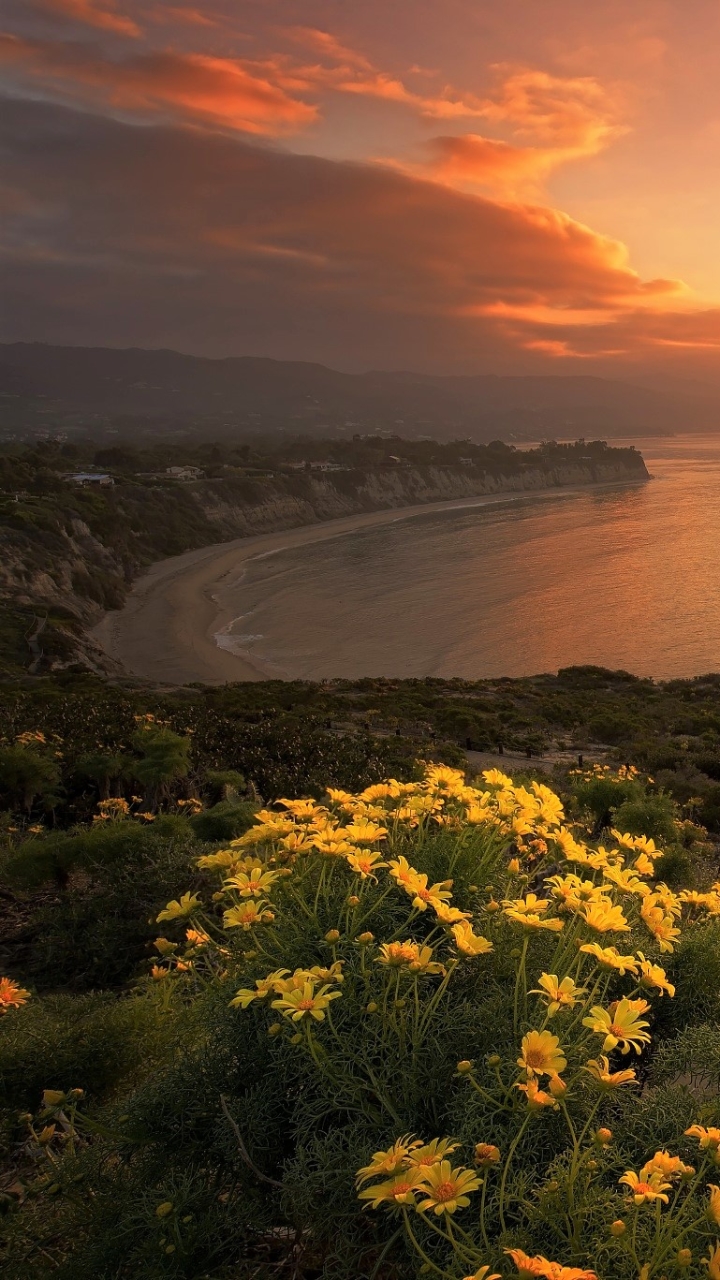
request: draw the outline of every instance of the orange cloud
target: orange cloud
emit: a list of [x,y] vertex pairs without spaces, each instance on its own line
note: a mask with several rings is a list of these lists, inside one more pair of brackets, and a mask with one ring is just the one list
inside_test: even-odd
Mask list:
[[402,164],[406,170],[461,189],[488,189],[510,198],[522,195],[526,198],[537,197],[547,179],[554,170],[571,162],[595,155],[626,130],[619,120],[619,102],[592,77],[559,78],[537,70],[523,68],[510,71],[495,97],[486,99],[479,113],[494,125],[509,128],[513,141],[492,138],[476,133],[436,137],[429,142],[429,157],[422,165]]
[[85,101],[115,112],[132,112],[151,119],[168,115],[189,121],[257,135],[276,136],[294,132],[316,119],[317,108],[288,95],[282,88],[250,70],[239,60],[196,54],[153,52],[121,60],[105,58],[99,51],[78,46],[53,44],[0,35],[0,62],[14,69],[25,79],[72,101]]
[[133,20],[114,11],[111,3],[105,8],[99,7],[91,0],[35,0],[44,8],[76,22],[98,29],[130,37],[139,37],[141,28]]

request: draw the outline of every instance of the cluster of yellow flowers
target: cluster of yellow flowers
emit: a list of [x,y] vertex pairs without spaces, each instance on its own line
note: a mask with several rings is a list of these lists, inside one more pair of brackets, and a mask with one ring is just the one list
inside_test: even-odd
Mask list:
[[[635,944],[622,952],[617,943],[629,934],[660,953],[672,953],[680,935],[683,912],[690,918],[720,916],[720,880],[706,892],[675,892],[654,877],[661,852],[650,839],[613,830],[608,845],[592,845],[566,822],[561,800],[544,784],[516,785],[501,770],[486,770],[479,785],[469,785],[460,771],[432,765],[418,783],[383,782],[356,794],[330,789],[327,803],[285,799],[257,814],[254,827],[226,847],[199,859],[200,869],[219,873],[222,883],[207,911],[198,894],[188,893],[168,904],[157,920],[192,922],[186,940],[191,949],[224,952],[221,939],[234,929],[256,946],[243,957],[283,955],[275,932],[289,906],[318,925],[318,945],[331,947],[332,961],[294,969],[277,968],[237,991],[231,1005],[242,1010],[262,1001],[281,1016],[269,1033],[292,1032],[291,1043],[305,1041],[317,1062],[315,1034],[324,1023],[335,1037],[332,1005],[359,972],[366,988],[373,972],[387,974],[385,1006],[404,1012],[406,991],[415,1010],[414,1035],[421,1036],[430,1016],[420,1013],[420,981],[438,978],[430,1003],[434,1010],[458,965],[473,963],[506,941],[516,962],[514,1022],[518,1055],[502,1076],[500,1056],[486,1060],[500,1087],[500,1109],[520,1111],[522,1128],[546,1110],[562,1113],[574,1133],[567,1106],[593,1093],[592,1115],[607,1093],[638,1084],[635,1067],[619,1065],[612,1055],[640,1055],[650,1042],[650,998],[674,997],[675,989],[661,965]],[[459,1144],[447,1136],[425,1141],[404,1135],[358,1172],[358,1196],[369,1207],[399,1210],[414,1246],[424,1256],[410,1225],[414,1212],[446,1224],[485,1183],[477,1172],[450,1159]],[[434,881],[413,865],[413,854],[434,831],[454,834],[456,854],[480,832],[486,836],[494,885],[469,885],[461,905],[453,899],[453,878]],[[648,1204],[667,1205],[669,1190],[695,1176],[693,1168],[666,1151],[659,1151],[637,1171],[627,1170],[619,1180],[632,1210]],[[595,1280],[595,1272],[507,1248],[519,1276],[566,1280]],[[388,940],[377,940],[367,927],[380,901],[408,907],[403,923]],[[342,886],[342,907],[334,928],[319,927],[318,902],[329,883]],[[471,1061],[462,1061],[457,1074],[487,1100],[495,1086]],[[555,952],[531,985],[526,970],[533,940]],[[719,1164],[720,1130],[688,1129]],[[502,1158],[496,1146],[477,1145],[475,1165],[488,1169]],[[181,972],[194,961],[172,955],[178,945],[159,938],[158,951]],[[710,1183],[706,1217],[720,1226],[720,1191]],[[507,1174],[519,1137],[504,1156],[500,1209],[501,1221]],[[628,977],[629,990],[606,1004],[610,983]],[[708,1274],[720,1280],[720,1249],[707,1260]],[[313,908],[298,888],[311,870]],[[474,1280],[500,1280],[485,1263],[476,1270]],[[610,1130],[600,1128],[591,1139],[601,1148],[611,1141]],[[591,776],[609,776],[606,767],[596,766]],[[619,1221],[610,1232],[620,1238],[625,1225]],[[371,999],[365,1011],[374,1016],[379,1004]]]

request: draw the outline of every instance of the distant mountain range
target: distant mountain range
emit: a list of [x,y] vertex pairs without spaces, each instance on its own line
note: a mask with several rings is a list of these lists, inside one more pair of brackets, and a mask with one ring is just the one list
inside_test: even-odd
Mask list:
[[282,431],[292,434],[346,434],[379,430],[405,436],[531,439],[575,436],[619,436],[705,429],[720,426],[720,395],[708,388],[707,393],[653,390],[626,382],[585,376],[439,376],[405,372],[342,373],[318,364],[249,357],[206,359],[165,350],[65,347],[34,343],[0,344],[0,401],[16,423],[27,413],[63,416],[152,419],[169,427],[190,422],[246,431]]

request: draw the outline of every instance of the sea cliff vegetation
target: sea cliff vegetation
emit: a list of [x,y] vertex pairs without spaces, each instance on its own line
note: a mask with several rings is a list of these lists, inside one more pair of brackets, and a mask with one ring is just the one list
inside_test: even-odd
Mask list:
[[[150,712],[138,714],[131,744],[137,793],[127,798],[105,779],[89,820],[55,832],[36,819],[31,783],[18,772],[6,848],[0,866],[0,890],[20,929],[4,955],[0,996],[0,1073],[4,1146],[2,1243],[4,1276],[145,1280],[293,1276],[409,1280],[419,1274],[480,1280],[657,1280],[720,1275],[720,1032],[720,894],[715,843],[652,779],[628,764],[565,768],[552,788],[531,773],[488,768],[478,775],[443,764],[400,760],[399,776],[357,785],[321,785],[262,796],[237,773],[205,771],[203,786],[225,796],[218,804],[178,794],[194,748]],[[66,742],[37,728],[18,733],[5,749],[5,765],[27,752],[46,763],[45,789]],[[22,923],[37,907],[44,893],[49,957],[44,970]],[[112,969],[119,940],[126,964]]]

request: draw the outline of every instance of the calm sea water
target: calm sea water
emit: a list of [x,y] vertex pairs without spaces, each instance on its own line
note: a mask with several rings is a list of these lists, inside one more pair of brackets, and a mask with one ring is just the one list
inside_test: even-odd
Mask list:
[[269,674],[285,677],[437,676],[475,678],[556,671],[560,667],[588,662],[664,679],[720,670],[720,435],[632,441],[643,453],[653,479],[645,485],[563,495],[550,500],[522,499],[497,507],[427,514],[250,561],[244,576],[221,601],[236,617],[221,643],[258,663]]

